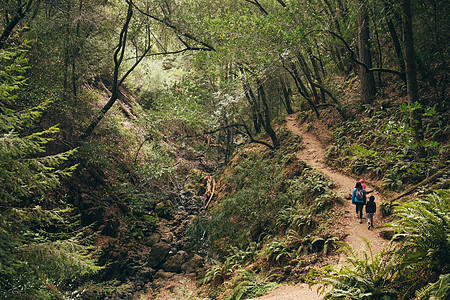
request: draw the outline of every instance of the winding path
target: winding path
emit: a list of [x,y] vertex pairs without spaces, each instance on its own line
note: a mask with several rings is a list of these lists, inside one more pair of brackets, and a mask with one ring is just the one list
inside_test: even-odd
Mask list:
[[[344,196],[350,194],[354,187],[357,180],[332,169],[325,164],[325,149],[319,140],[312,134],[306,131],[305,124],[299,126],[297,120],[297,115],[293,114],[286,117],[286,127],[293,133],[302,137],[305,148],[297,153],[297,157],[318,170],[334,181],[335,189],[339,195]],[[351,245],[358,253],[364,252],[365,246],[363,238],[367,238],[370,242],[371,248],[374,253],[378,253],[387,242],[379,236],[379,230],[375,229],[371,230],[367,230],[367,221],[360,224],[355,216],[355,209],[350,200],[345,200],[344,206],[338,206],[337,209],[343,209],[346,213],[344,219],[338,221],[348,235],[345,241]],[[322,299],[321,295],[317,293],[317,287],[310,288],[305,284],[291,286],[281,286],[264,296],[254,299],[263,300],[311,300]],[[381,195],[374,190],[371,194],[375,196],[376,202],[383,201]],[[376,213],[374,219],[375,227],[379,223],[380,213]],[[366,189],[370,190],[374,189],[370,185],[366,183]],[[344,263],[344,257],[341,257],[340,264]]]

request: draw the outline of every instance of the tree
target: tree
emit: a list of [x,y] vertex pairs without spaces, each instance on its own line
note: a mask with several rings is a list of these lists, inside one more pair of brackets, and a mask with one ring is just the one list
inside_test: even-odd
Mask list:
[[410,107],[410,125],[413,131],[413,134],[416,145],[416,151],[419,158],[424,156],[424,150],[422,144],[424,138],[422,124],[421,114],[420,99],[417,81],[416,64],[416,58],[414,46],[412,23],[412,17],[410,4],[410,0],[402,0],[401,4],[402,10],[403,40],[405,56],[405,63],[407,87],[407,91],[408,103]]
[[372,63],[370,41],[369,19],[368,14],[367,0],[359,0],[358,23],[358,35],[359,55],[360,61],[368,68],[361,66],[361,64],[359,68],[361,91],[361,104],[368,104],[372,103],[374,97],[376,92],[375,86],[375,82],[373,72],[366,70],[372,68]]
[[[39,7],[41,0],[28,0],[24,1],[16,0],[11,1],[4,0],[0,1],[3,12],[2,12],[5,23],[2,34],[0,36],[0,49],[4,48],[5,43],[13,32],[13,31],[19,23],[31,13],[36,11]],[[32,13],[32,18],[34,15]]]
[[[88,257],[87,247],[80,244],[78,239],[70,233],[74,226],[68,215],[72,213],[71,209],[54,208],[50,203],[42,203],[42,199],[50,190],[60,186],[60,179],[69,177],[77,166],[68,164],[68,160],[76,150],[71,150],[55,154],[46,154],[46,148],[58,131],[57,125],[41,131],[33,125],[50,103],[46,100],[39,106],[20,110],[16,109],[23,102],[21,89],[26,85],[25,69],[26,61],[26,50],[22,48],[13,49],[5,48],[0,53],[0,205],[2,209],[0,216],[0,297],[6,299],[40,298],[45,294],[61,298],[61,293],[56,286],[63,281],[85,274],[94,272],[100,268],[95,266],[95,261]],[[53,239],[50,234],[44,234],[45,228],[50,222],[55,230],[63,230],[65,239]],[[63,200],[59,199],[60,208],[64,207]],[[44,208],[38,204],[43,204]]]
[[[120,96],[119,88],[130,74],[147,55],[165,55],[185,52],[191,50],[204,50],[211,51],[215,49],[182,29],[174,25],[170,21],[170,15],[162,18],[152,14],[140,8],[131,0],[126,0],[127,14],[119,36],[119,40],[114,52],[113,57],[114,62],[113,81],[111,88],[111,96],[107,102],[85,130],[80,137],[81,142],[90,136],[95,128]],[[154,44],[150,41],[151,32],[144,36],[144,46],[142,52],[135,57],[135,62],[126,71],[122,71],[123,63],[125,59],[126,48],[129,43],[129,35],[130,25],[133,20],[134,9],[144,16],[157,21],[164,27],[170,28],[178,39],[180,43],[183,47],[174,51],[169,50],[157,40]],[[163,52],[151,53],[156,44],[157,49],[163,47]],[[189,41],[202,45],[199,47],[189,45]]]
[[32,123],[39,117],[49,104],[48,100],[36,107],[20,111],[15,111],[14,106],[18,96],[18,90],[26,84],[24,75],[26,62],[24,49],[4,50],[0,53],[1,68],[0,82],[2,82],[0,93],[0,143],[0,168],[1,172],[0,181],[0,203],[12,205],[23,197],[28,197],[32,194],[42,194],[46,191],[59,185],[60,179],[69,176],[76,166],[70,166],[57,170],[58,166],[63,164],[76,150],[72,150],[54,155],[42,155],[46,152],[45,145],[53,140],[50,136],[58,132],[58,128],[54,126],[42,131],[32,131]]

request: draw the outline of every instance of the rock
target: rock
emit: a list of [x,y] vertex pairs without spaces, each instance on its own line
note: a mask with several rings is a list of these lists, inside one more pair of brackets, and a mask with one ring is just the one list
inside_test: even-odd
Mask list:
[[151,280],[153,275],[155,272],[155,270],[150,267],[141,267],[139,271],[139,278],[145,281],[149,281]]
[[157,233],[152,233],[147,239],[149,245],[152,246],[159,242],[160,240],[160,235]]
[[167,227],[165,226],[161,226],[158,231],[159,232],[161,237],[160,236],[161,241],[168,243],[173,243],[174,238],[175,236],[173,232]]
[[163,270],[159,270],[155,275],[155,279],[169,279],[173,277],[174,275],[173,273],[164,271]]
[[153,268],[154,268],[162,264],[165,260],[168,255],[171,248],[170,244],[162,241],[157,243],[152,247],[148,259],[148,265]]
[[189,256],[188,253],[182,250],[181,250],[177,252],[179,253],[178,254],[182,256],[184,260],[187,260]]
[[181,254],[178,253],[173,256],[167,259],[162,268],[166,271],[171,272],[177,273],[181,273],[182,269],[182,266],[185,261],[185,260]]
[[196,254],[192,257],[192,258],[181,266],[182,270],[188,273],[192,273],[197,271],[196,270],[202,267],[203,267],[204,261],[203,259],[200,255]]

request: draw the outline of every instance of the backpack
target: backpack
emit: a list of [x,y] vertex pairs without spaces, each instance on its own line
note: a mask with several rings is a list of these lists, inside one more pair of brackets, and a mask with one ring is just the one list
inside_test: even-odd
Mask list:
[[362,189],[356,189],[355,196],[358,200],[363,200],[364,197],[364,193]]

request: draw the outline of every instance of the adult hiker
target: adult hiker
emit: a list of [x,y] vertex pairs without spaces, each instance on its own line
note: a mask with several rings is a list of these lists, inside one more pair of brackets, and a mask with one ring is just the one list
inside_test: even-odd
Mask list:
[[362,223],[362,220],[363,208],[366,202],[366,193],[362,186],[361,182],[357,182],[355,188],[353,189],[352,196],[352,204],[356,204],[356,216],[359,217],[359,223]]

